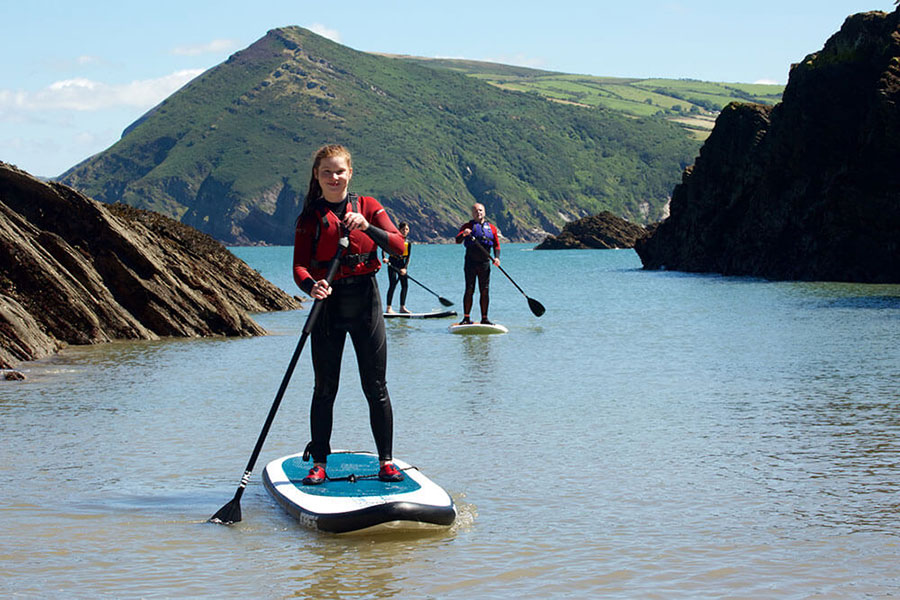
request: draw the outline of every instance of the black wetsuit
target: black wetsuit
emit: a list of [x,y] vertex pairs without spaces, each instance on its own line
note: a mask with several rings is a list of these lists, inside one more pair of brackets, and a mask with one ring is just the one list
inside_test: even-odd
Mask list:
[[386,382],[387,345],[379,291],[374,273],[333,282],[332,294],[325,303],[311,334],[311,345],[315,384],[310,413],[312,437],[310,452],[315,462],[324,463],[331,450],[329,442],[333,423],[333,407],[339,386],[342,356],[348,332],[355,351],[363,392],[369,406],[370,423],[380,460],[392,459],[393,422],[391,404]]
[[[489,293],[490,281],[490,269],[492,261],[489,251],[493,250],[495,258],[499,258],[500,252],[499,235],[495,227],[488,222],[480,223],[473,220],[462,225],[456,237],[456,242],[465,244],[466,249],[464,267],[465,289],[463,299],[464,316],[468,316],[471,310],[477,280],[479,292],[479,300],[482,319],[487,319],[490,299]],[[467,237],[462,233],[467,229],[471,230],[471,234]]]
[[[343,352],[348,332],[354,347],[363,391],[369,407],[370,422],[379,458],[384,462],[392,459],[393,424],[391,403],[386,384],[386,337],[380,297],[375,274],[381,264],[375,251],[376,245],[391,254],[402,252],[404,240],[375,198],[359,197],[358,210],[371,224],[365,232],[357,230],[350,233],[350,246],[344,254],[338,274],[332,283],[332,293],[322,304],[321,310],[310,334],[312,360],[315,376],[315,383],[310,411],[311,442],[306,446],[316,463],[325,463],[331,451],[330,442],[333,424],[333,408],[338,390]],[[315,281],[324,277],[328,262],[334,254],[341,229],[339,222],[346,209],[346,203],[332,206],[319,199],[310,212],[298,219],[294,250],[294,278],[300,288],[309,294]]]
[[394,292],[399,281],[401,287],[400,296],[400,305],[405,307],[408,291],[408,276],[399,274],[401,270],[407,268],[410,260],[411,242],[405,241],[405,256],[390,255],[388,258],[388,276],[389,284],[386,301],[387,305],[391,306]]

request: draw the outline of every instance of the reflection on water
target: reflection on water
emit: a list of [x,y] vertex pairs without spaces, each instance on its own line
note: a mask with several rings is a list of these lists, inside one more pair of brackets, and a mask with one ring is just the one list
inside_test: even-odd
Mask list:
[[[0,382],[0,469],[7,483],[0,498],[0,592],[7,597],[266,597],[366,598],[735,597],[755,598],[886,597],[900,594],[897,569],[900,523],[900,286],[768,282],[713,276],[643,272],[631,251],[520,252],[509,244],[504,260],[548,313],[536,319],[515,289],[501,278],[492,282],[492,316],[509,327],[509,335],[458,336],[447,333],[448,319],[388,322],[388,382],[395,414],[395,452],[449,490],[459,510],[458,522],[447,531],[417,536],[326,536],[301,528],[268,496],[257,477],[266,461],[303,449],[313,379],[307,350],[299,362],[241,504],[244,521],[231,527],[208,525],[205,520],[232,497],[301,332],[306,310],[256,316],[272,335],[258,338],[125,342],[67,350],[56,357],[24,366],[25,382]],[[367,410],[348,344],[335,414],[334,447],[372,450]],[[417,246],[417,278],[448,297],[462,292],[456,247]],[[277,285],[291,286],[289,248],[248,249]],[[428,311],[434,299],[411,287],[410,308]]]
[[471,335],[469,336],[460,336],[462,350],[461,357],[463,369],[467,371],[467,379],[472,388],[472,395],[480,398],[489,397],[491,393],[491,385],[497,371],[497,363],[491,352],[492,344],[496,344],[495,339],[496,335],[477,336]]

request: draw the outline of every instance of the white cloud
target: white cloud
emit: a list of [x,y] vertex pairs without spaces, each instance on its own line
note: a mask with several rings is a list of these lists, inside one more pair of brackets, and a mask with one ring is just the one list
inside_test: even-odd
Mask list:
[[764,79],[759,79],[753,82],[754,84],[777,85],[781,85],[782,83],[776,80],[763,78]]
[[327,38],[335,42],[341,43],[341,38],[340,34],[337,30],[329,28],[319,23],[314,23],[308,27],[309,30],[319,35]]
[[189,46],[182,46],[171,49],[171,54],[178,55],[192,56],[211,53],[217,53],[226,52],[236,47],[236,43],[234,40],[222,39],[217,39],[205,44]]
[[35,92],[0,90],[0,120],[15,119],[17,113],[32,111],[55,110],[94,111],[120,107],[148,108],[154,106],[202,72],[202,69],[189,69],[178,71],[160,78],[135,81],[123,84],[109,84],[84,78],[67,79],[55,82],[43,89]]
[[543,68],[548,62],[542,58],[530,57],[520,53],[513,55],[503,55],[492,58],[480,59],[484,61],[503,64],[519,66],[538,69]]

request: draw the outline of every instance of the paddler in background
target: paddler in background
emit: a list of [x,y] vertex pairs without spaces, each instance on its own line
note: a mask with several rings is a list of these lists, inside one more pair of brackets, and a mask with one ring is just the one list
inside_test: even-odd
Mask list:
[[[310,334],[315,383],[310,413],[311,442],[305,448],[315,462],[302,484],[315,485],[325,481],[333,422],[333,407],[338,389],[343,351],[347,333],[351,338],[357,358],[363,391],[369,406],[370,422],[380,462],[379,479],[383,481],[402,481],[405,475],[392,463],[393,418],[391,404],[386,384],[386,337],[380,297],[375,275],[381,264],[377,254],[377,246],[391,254],[402,254],[405,241],[377,199],[349,193],[349,184],[352,177],[352,160],[349,151],[339,144],[321,147],[315,154],[309,186],[303,210],[297,222],[294,247],[293,272],[296,284],[313,299],[324,300],[321,314]],[[340,236],[349,231],[349,242],[332,285],[325,279],[328,265],[338,248]]]
[[408,280],[407,271],[410,260],[411,243],[408,239],[410,228],[406,222],[400,222],[398,225],[398,230],[403,237],[405,250],[399,255],[388,254],[384,252],[382,254],[382,260],[387,260],[388,264],[388,275],[389,285],[386,298],[386,305],[385,312],[390,313],[394,312],[391,305],[393,297],[396,287],[399,281],[401,287],[400,294],[400,308],[398,312],[408,314],[411,312],[405,307],[408,291]]
[[[470,316],[476,282],[478,282],[481,317],[481,324],[492,324],[488,317],[489,299],[490,271],[491,264],[500,265],[500,251],[499,234],[495,226],[485,220],[485,208],[480,202],[471,206],[472,219],[461,226],[455,239],[457,244],[462,243],[466,249],[464,263],[465,289],[463,300],[464,317],[459,324],[473,324]],[[493,260],[490,254],[492,249],[494,254]]]

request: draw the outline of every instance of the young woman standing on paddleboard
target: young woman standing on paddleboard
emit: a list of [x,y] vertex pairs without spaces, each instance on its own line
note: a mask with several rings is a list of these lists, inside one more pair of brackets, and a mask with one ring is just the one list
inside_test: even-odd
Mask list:
[[[369,406],[370,420],[381,466],[378,476],[382,481],[401,481],[405,476],[392,463],[393,420],[391,404],[386,384],[386,339],[380,296],[375,275],[381,264],[377,255],[377,246],[391,254],[402,254],[405,249],[405,240],[376,199],[349,193],[349,184],[353,174],[351,154],[340,144],[321,147],[315,154],[309,188],[295,232],[293,271],[295,282],[303,291],[316,300],[323,300],[322,311],[310,334],[315,383],[310,414],[311,441],[306,448],[315,463],[302,483],[314,486],[326,481],[326,467],[333,421],[333,407],[338,389],[343,349],[348,332],[355,349],[363,391]],[[349,245],[340,260],[340,267],[331,284],[326,280],[328,264],[338,250],[340,237],[349,234]]]

